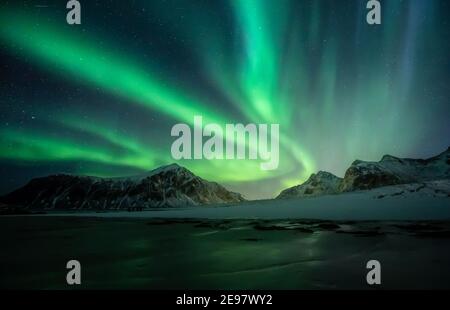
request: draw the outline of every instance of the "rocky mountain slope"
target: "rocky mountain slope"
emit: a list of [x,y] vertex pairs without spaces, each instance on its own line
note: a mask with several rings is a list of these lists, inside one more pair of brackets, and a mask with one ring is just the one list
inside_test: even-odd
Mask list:
[[305,196],[318,196],[328,194],[335,194],[339,192],[339,187],[342,181],[342,179],[328,172],[320,171],[316,174],[312,174],[308,180],[302,184],[287,189],[281,192],[278,198],[300,197]]
[[229,191],[217,183],[207,181],[195,175],[186,168],[174,164],[156,169],[144,175],[128,178],[112,178],[108,179],[85,176],[66,175],[62,174],[33,179],[25,186],[5,196],[0,198],[0,202],[11,206],[21,206],[33,209],[121,209],[155,207],[169,207],[203,205],[207,204],[239,202],[245,200],[240,194]]
[[[343,179],[337,177],[328,172],[320,172],[316,175],[314,174],[303,184],[285,190],[276,198],[305,197],[356,191],[357,190],[368,190],[381,187],[393,185],[417,183],[426,183],[428,187],[442,183],[433,183],[428,181],[442,180],[446,180],[450,179],[450,147],[446,151],[434,157],[427,159],[420,159],[398,158],[390,155],[386,155],[378,162],[369,162],[358,160],[354,161],[347,170]],[[444,190],[439,187],[438,191]]]

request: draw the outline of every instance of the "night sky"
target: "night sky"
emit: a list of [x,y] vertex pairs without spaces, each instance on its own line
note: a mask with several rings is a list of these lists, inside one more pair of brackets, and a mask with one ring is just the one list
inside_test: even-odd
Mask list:
[[371,26],[366,23],[366,0],[309,0],[305,1],[269,0],[218,0],[82,1],[82,25],[69,26],[66,22],[66,1],[37,0],[33,1],[1,1],[0,11],[0,194],[22,185],[33,177],[63,172],[108,177],[135,175],[172,162],[170,147],[175,138],[170,136],[171,127],[180,122],[192,125],[194,115],[202,115],[206,122],[227,123],[280,123],[280,164],[278,170],[262,171],[257,160],[185,160],[177,162],[202,177],[218,182],[251,198],[274,197],[280,190],[303,182],[312,173],[323,169],[341,176],[354,159],[378,160],[386,153],[401,157],[429,157],[445,150],[450,144],[450,15],[450,0],[382,0],[382,25]]

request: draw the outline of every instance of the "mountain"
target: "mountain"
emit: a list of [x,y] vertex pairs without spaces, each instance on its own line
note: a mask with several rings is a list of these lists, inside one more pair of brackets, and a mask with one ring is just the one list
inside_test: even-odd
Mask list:
[[316,174],[312,174],[307,181],[300,185],[295,186],[287,189],[281,192],[277,198],[283,199],[286,198],[295,197],[318,196],[329,194],[335,194],[339,192],[339,187],[341,183],[342,179],[328,172],[320,171]]
[[340,186],[340,191],[344,192],[369,189],[391,185],[414,183],[436,180],[450,179],[450,147],[446,151],[437,156],[427,159],[402,159],[390,155],[386,155],[378,162],[367,162],[356,160],[347,170]]
[[[357,190],[368,190],[386,186],[404,184],[426,184],[427,187],[433,187],[437,184],[442,185],[441,183],[430,182],[428,181],[445,180],[450,179],[450,147],[447,150],[437,156],[426,159],[419,159],[399,158],[389,155],[383,156],[381,160],[377,162],[369,162],[358,160],[354,161],[351,166],[347,169],[343,179],[337,177],[330,173],[323,171],[313,175],[303,184],[284,190],[277,198],[305,197],[356,191]],[[438,191],[442,191],[442,188],[436,189]]]
[[175,164],[161,167],[143,175],[126,178],[103,178],[62,174],[33,179],[23,187],[5,196],[1,197],[0,201],[8,205],[19,206],[35,209],[119,209],[154,207],[169,207],[202,205],[218,203],[228,203],[244,201],[244,199],[240,194],[229,191],[217,183],[207,181],[195,175],[187,169]]

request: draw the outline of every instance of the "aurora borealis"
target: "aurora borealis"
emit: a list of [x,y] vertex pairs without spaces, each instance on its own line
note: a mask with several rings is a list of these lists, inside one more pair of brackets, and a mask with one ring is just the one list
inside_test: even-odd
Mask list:
[[251,198],[272,197],[282,189],[303,182],[313,171],[326,170],[341,176],[354,159],[378,160],[386,153],[403,157],[426,157],[442,151],[450,145],[450,106],[449,102],[450,36],[448,0],[382,0],[382,25],[370,26],[366,23],[366,1],[294,0],[226,0],[82,1],[82,25],[70,26],[65,23],[66,10],[64,1],[2,1],[0,13],[1,92],[0,151],[1,192],[6,192],[37,176],[63,172],[101,176],[121,176],[138,174],[175,161],[170,156],[170,127],[179,122],[191,123],[197,114],[214,123],[280,123],[280,166],[274,171],[261,171],[257,160],[188,160],[179,162],[200,176],[218,182]]

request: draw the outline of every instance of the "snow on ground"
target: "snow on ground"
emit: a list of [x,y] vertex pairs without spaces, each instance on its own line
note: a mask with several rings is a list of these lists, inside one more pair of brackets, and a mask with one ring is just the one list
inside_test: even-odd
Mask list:
[[[369,191],[363,191],[309,198],[299,198],[280,200],[267,200],[243,202],[238,204],[209,206],[186,208],[162,208],[139,212],[115,211],[97,212],[93,211],[63,212],[49,213],[43,216],[64,215],[121,218],[194,218],[217,219],[273,219],[304,218],[334,220],[441,220],[450,219],[450,199],[445,190],[448,184],[441,184],[417,183],[385,187]],[[444,190],[439,191],[440,184]],[[432,181],[436,182],[450,182],[448,181]]]

